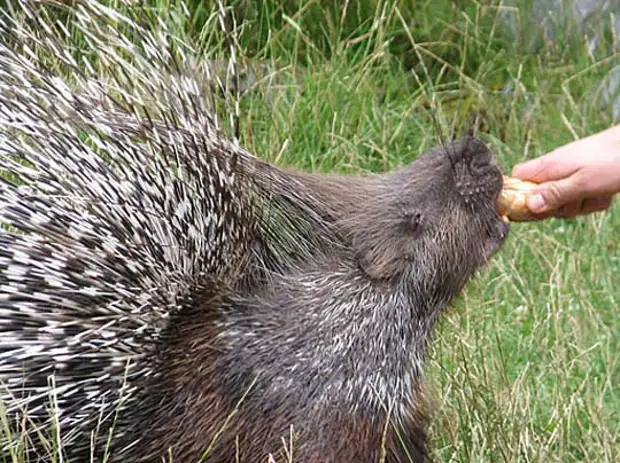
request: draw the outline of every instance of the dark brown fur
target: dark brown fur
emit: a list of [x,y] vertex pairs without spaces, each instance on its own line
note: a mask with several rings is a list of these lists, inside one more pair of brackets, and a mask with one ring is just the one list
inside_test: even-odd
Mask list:
[[[325,402],[316,401],[331,383],[304,369],[304,364],[314,367],[313,359],[304,357],[313,342],[325,342],[330,349],[330,336],[347,336],[347,324],[361,323],[376,310],[386,310],[385,326],[372,327],[370,336],[361,336],[355,358],[338,356],[320,365],[321,376],[343,367],[342,362],[352,362],[342,377],[345,381],[363,374],[374,335],[379,349],[396,352],[386,368],[394,368],[394,382],[400,371],[398,342],[411,343],[411,354],[423,358],[430,330],[439,311],[460,291],[467,279],[499,247],[507,231],[494,210],[494,202],[502,182],[498,168],[486,165],[491,156],[480,142],[467,140],[426,156],[398,173],[359,178],[288,173],[266,166],[259,177],[271,190],[271,199],[297,221],[289,232],[300,241],[282,242],[283,255],[275,256],[257,243],[257,254],[264,260],[249,262],[240,286],[214,290],[218,284],[210,284],[174,318],[160,344],[155,379],[139,385],[144,390],[142,419],[131,418],[136,435],[146,436],[130,454],[132,461],[151,461],[170,452],[174,461],[230,461],[259,462],[271,455],[278,461],[291,461],[308,462],[385,462],[425,461],[427,454],[426,431],[427,418],[421,373],[412,373],[411,402],[404,405],[402,396],[367,410],[363,404],[354,412],[347,403],[339,403],[338,390],[327,393]],[[347,278],[360,278],[360,284],[351,291],[371,291],[378,302],[391,298],[411,300],[413,316],[424,328],[403,327],[393,335],[390,307],[359,307],[349,320],[328,297],[338,297],[340,288],[318,279],[309,295],[294,279],[316,271],[326,275],[350,272],[340,284],[348,285]],[[291,390],[271,389],[279,377],[279,367],[295,361],[295,355],[302,355],[298,377],[287,378]],[[303,318],[307,310],[335,318],[333,328]],[[233,336],[248,337],[234,348],[221,335],[219,324],[227,322]],[[431,228],[434,213],[441,219],[435,244],[422,241]],[[441,195],[463,183],[457,201],[442,202]],[[417,195],[428,204],[408,203],[410,194]],[[405,408],[395,422],[392,406]],[[480,168],[488,173],[476,175],[465,171]],[[300,292],[298,296],[285,294],[289,289]],[[407,186],[407,178],[414,178],[414,186]],[[343,400],[358,400],[343,393]],[[448,256],[458,248],[459,257]],[[468,151],[473,161],[462,157]],[[311,302],[295,302],[304,297]],[[261,344],[263,338],[273,346]]]
[[[259,413],[246,404],[252,401],[252,385],[232,391],[220,383],[217,367],[220,346],[211,342],[214,335],[212,320],[204,319],[205,308],[201,307],[192,313],[186,313],[183,325],[172,332],[166,347],[167,357],[164,361],[165,368],[173,368],[173,372],[151,387],[157,390],[157,395],[144,402],[146,430],[139,426],[135,430],[148,436],[148,445],[141,448],[140,453],[146,455],[160,454],[163,448],[172,448],[173,462],[200,461],[198,455],[205,455],[205,461],[222,462],[252,462],[267,461],[266,455],[271,454],[278,463],[291,461],[313,463],[374,462],[398,463],[423,461],[427,454],[425,429],[428,419],[423,400],[421,383],[417,385],[421,400],[419,406],[409,411],[405,425],[401,429],[386,421],[389,412],[377,422],[334,408],[314,409],[310,412],[327,417],[320,429],[308,429],[301,423],[292,424],[289,416],[276,408]],[[160,402],[162,396],[173,400],[176,406],[172,414],[168,404]],[[299,445],[305,441],[312,441],[311,445]]]
[[[204,102],[210,98],[200,88],[212,73],[198,64],[186,67],[184,57],[198,57],[164,27],[153,33],[143,28],[143,4],[126,18],[96,1],[80,1],[59,15],[53,13],[59,2],[21,2],[25,14],[0,16],[2,71],[0,75],[0,169],[11,173],[0,185],[0,231],[0,383],[0,398],[13,422],[42,425],[26,435],[39,457],[59,435],[70,461],[103,461],[103,449],[110,440],[112,462],[174,461],[265,462],[271,454],[279,461],[288,461],[283,445],[291,440],[293,462],[329,462],[422,461],[426,456],[423,366],[432,329],[441,312],[503,243],[507,230],[495,209],[502,178],[486,145],[468,137],[418,157],[416,161],[392,172],[367,176],[320,175],[281,169],[262,162],[225,138]],[[15,444],[11,436],[1,436],[2,449]],[[56,406],[49,409],[49,392],[57,396]],[[56,18],[76,19],[62,25]]]

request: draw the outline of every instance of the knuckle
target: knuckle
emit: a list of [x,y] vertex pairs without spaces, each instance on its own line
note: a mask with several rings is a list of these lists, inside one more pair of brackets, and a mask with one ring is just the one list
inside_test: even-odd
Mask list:
[[556,207],[560,206],[565,201],[562,201],[563,191],[557,183],[552,183],[548,185],[545,191],[546,195],[545,200],[549,205],[549,206]]

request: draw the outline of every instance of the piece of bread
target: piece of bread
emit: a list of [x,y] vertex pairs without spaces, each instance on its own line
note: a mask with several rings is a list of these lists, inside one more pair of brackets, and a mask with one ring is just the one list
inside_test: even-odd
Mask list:
[[513,177],[503,176],[504,185],[498,199],[498,211],[502,217],[506,218],[511,221],[518,222],[534,220],[534,216],[527,206],[527,199],[537,184],[528,181],[524,181]]

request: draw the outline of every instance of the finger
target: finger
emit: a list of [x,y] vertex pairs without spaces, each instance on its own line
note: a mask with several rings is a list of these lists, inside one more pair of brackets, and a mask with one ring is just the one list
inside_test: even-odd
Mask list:
[[527,205],[530,210],[536,214],[540,214],[556,210],[567,204],[581,199],[580,196],[579,180],[576,176],[556,181],[548,182],[540,185],[535,189],[535,193],[531,195],[528,199]]
[[598,212],[608,209],[612,202],[612,196],[603,196],[605,197],[589,198],[569,203],[562,206],[555,211],[551,211],[548,216],[567,219],[582,215]]
[[593,198],[589,198],[584,201],[582,209],[580,214],[588,214],[603,211],[609,208],[614,198],[610,196],[603,196],[605,197]]
[[553,214],[555,217],[569,219],[567,218],[572,218],[576,216],[581,214],[584,206],[584,200],[577,200],[579,201],[574,201],[566,204],[560,207],[557,212]]
[[570,157],[566,149],[561,148],[557,150],[535,159],[518,164],[512,169],[512,176],[524,180],[528,180],[536,183],[549,182],[547,181],[557,180],[571,176],[578,170],[578,165],[569,161]]

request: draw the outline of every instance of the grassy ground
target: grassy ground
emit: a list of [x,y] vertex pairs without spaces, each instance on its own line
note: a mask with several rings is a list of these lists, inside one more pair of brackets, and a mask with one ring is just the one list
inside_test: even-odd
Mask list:
[[[472,129],[494,147],[500,165],[507,171],[517,162],[613,124],[611,110],[599,105],[601,86],[619,61],[612,53],[613,34],[606,32],[601,46],[592,52],[579,34],[552,43],[535,33],[525,6],[505,7],[495,1],[389,1],[367,0],[359,2],[236,2],[240,56],[273,69],[272,83],[260,82],[241,101],[240,143],[248,150],[272,161],[311,170],[355,172],[387,170],[408,162],[446,136]],[[609,213],[574,220],[515,225],[508,243],[486,271],[473,281],[439,324],[426,371],[435,403],[431,447],[438,461],[512,461],[611,462],[620,459],[620,327],[618,276],[620,272],[619,208],[616,204]],[[212,43],[208,6],[196,1],[185,20],[176,14],[172,0],[155,6],[169,11],[175,28],[208,48]],[[532,48],[501,25],[501,14],[515,15]],[[601,32],[609,22],[609,17],[601,22]]]

